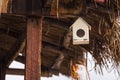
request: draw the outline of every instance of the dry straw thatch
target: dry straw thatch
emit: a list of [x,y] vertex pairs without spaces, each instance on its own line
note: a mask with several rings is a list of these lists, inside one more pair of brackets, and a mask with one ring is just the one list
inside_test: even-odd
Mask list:
[[90,5],[87,7],[88,11],[87,15],[85,16],[84,17],[87,22],[93,27],[91,27],[90,36],[90,42],[89,46],[85,46],[85,49],[89,52],[90,52],[93,57],[97,66],[98,65],[100,66],[95,69],[99,71],[99,73],[102,73],[102,67],[104,67],[108,70],[109,70],[108,68],[109,64],[112,64],[112,67],[110,68],[117,69],[118,73],[119,72],[120,60],[120,22],[119,24],[120,20],[120,16],[119,18],[120,14],[119,12],[120,10],[120,1],[118,0],[105,0],[105,2],[103,3],[97,3],[93,1],[94,3],[94,5]]

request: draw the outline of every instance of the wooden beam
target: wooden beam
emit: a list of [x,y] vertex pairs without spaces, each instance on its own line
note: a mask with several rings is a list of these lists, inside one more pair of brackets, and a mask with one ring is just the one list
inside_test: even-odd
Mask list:
[[[11,68],[7,68],[6,70],[6,74],[11,75],[19,75],[24,76],[25,74],[25,69],[21,69]],[[44,67],[45,68],[41,68],[43,69],[42,74],[43,77],[52,77],[52,74],[49,74],[56,71],[54,70],[49,70],[48,68]],[[42,67],[43,67],[43,66],[42,65]],[[58,72],[58,74],[59,74],[59,73]]]
[[7,68],[6,70],[6,74],[15,75],[24,75],[25,74],[25,70],[23,69],[17,69],[11,68]]
[[4,63],[2,62],[0,62],[0,80],[5,80],[6,68]]
[[0,2],[1,6],[1,13],[7,13],[8,1],[10,0],[1,0],[2,4]]
[[1,9],[2,7],[1,12],[4,13],[18,14],[21,15],[34,15],[32,14],[37,15],[39,16],[41,14],[42,8],[42,4],[43,6],[42,0],[2,0],[2,5]]
[[[6,74],[11,75],[19,75],[24,76],[25,74],[25,69],[21,69],[11,68],[7,68],[6,70]],[[42,70],[43,70],[41,75],[44,77],[52,77],[52,74],[57,73],[58,76],[59,72],[56,70],[52,70],[50,69],[49,71],[49,68],[47,68],[43,66],[42,65]],[[51,73],[51,74],[50,75],[50,73]]]
[[41,49],[41,45],[42,39],[41,41],[42,33],[42,28],[41,30],[42,26],[42,18],[28,18],[27,21],[27,42],[26,57],[26,65],[25,76],[25,80],[40,80],[41,71],[40,69],[41,61],[40,57]]
[[[26,11],[27,9],[26,14],[31,15],[35,15],[40,16],[41,14],[43,3],[43,1],[41,0],[26,0],[26,9]],[[20,5],[19,4],[19,6],[20,6]],[[25,0],[24,0],[24,1],[25,1]]]
[[67,0],[63,1],[65,0],[61,0],[57,1],[59,0],[54,0],[54,1],[51,7],[51,14],[50,15],[58,17],[62,17],[65,16],[63,17],[70,15],[81,15],[81,17],[84,13],[85,15],[86,5],[86,0],[71,0],[73,1],[69,0]]

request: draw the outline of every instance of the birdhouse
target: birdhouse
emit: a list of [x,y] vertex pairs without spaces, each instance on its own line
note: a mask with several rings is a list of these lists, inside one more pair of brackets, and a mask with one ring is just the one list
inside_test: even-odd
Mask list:
[[89,44],[89,29],[90,25],[83,19],[80,17],[72,24],[73,40],[73,43],[74,45],[79,44]]

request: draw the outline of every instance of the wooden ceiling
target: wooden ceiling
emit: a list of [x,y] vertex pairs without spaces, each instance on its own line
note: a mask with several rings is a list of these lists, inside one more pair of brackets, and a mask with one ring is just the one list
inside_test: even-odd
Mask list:
[[[63,44],[65,35],[66,35],[68,27],[69,24],[66,23],[62,21],[57,21],[59,20],[49,18],[45,18],[43,23],[42,38],[42,55],[41,53],[42,59],[42,76],[51,76],[51,74],[55,74],[58,75],[59,73],[60,72],[66,75],[70,75],[70,61],[72,60],[76,63],[80,63],[81,65],[84,59],[83,55],[81,51],[82,51],[81,49],[79,50],[75,45],[75,47],[71,45],[72,46],[68,49],[65,48]],[[0,19],[1,20],[0,25],[0,58],[2,62],[3,60],[6,65],[6,66],[10,66],[9,65],[14,59],[20,62],[25,64],[25,52],[26,34],[26,17],[24,16],[19,16],[8,14],[2,14],[1,18]],[[59,23],[57,24],[51,24],[47,21],[49,20],[54,20]],[[61,56],[63,56],[65,57],[61,59],[64,60],[60,62],[61,64],[59,65],[57,61],[57,59],[61,58]],[[64,27],[58,26],[57,25],[61,23],[65,23],[67,25],[61,24],[65,26]],[[22,53],[23,55],[24,56],[19,56],[19,53]],[[53,68],[54,64],[56,67]],[[80,59],[77,58],[79,57]],[[8,73],[10,73],[9,71]],[[75,50],[77,51],[74,51]],[[17,72],[16,73],[17,75]]]

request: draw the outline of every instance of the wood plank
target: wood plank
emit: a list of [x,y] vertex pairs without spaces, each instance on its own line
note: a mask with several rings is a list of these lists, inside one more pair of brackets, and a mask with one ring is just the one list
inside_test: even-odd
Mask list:
[[23,69],[17,69],[11,68],[7,68],[6,70],[6,74],[15,75],[24,75],[25,70]]
[[[9,36],[6,34],[0,34],[0,48],[5,50],[9,51],[9,48],[10,50],[13,46],[14,43],[15,45],[16,39],[16,38]],[[1,52],[1,54],[2,54],[2,53]]]
[[27,9],[26,13],[29,15],[39,15],[40,16],[41,15],[42,7],[43,4],[41,3],[44,1],[40,0],[26,0],[26,9]]
[[24,32],[23,32],[19,38],[15,43],[8,53],[9,54],[5,57],[4,62],[5,60],[5,65],[8,67],[13,60],[15,59],[25,46],[25,38],[26,36]]
[[73,1],[69,0],[54,0],[54,1],[51,7],[51,11],[50,15],[52,15],[58,17],[63,17],[63,18],[70,15],[81,15],[81,17],[84,13],[85,15],[86,5],[86,0],[71,0]]
[[1,34],[5,35],[16,38],[19,38],[17,37],[21,34],[19,33],[18,33],[11,31],[8,29],[4,29],[0,28],[0,36]]
[[42,56],[40,56],[41,50],[41,40],[42,42],[41,38],[42,34],[42,28],[41,30],[42,26],[42,18],[38,19],[40,18],[28,18],[27,23],[27,42],[26,57],[26,67],[25,76],[25,80],[40,80],[41,71],[40,69],[41,61],[40,57]]
[[[7,68],[6,70],[6,74],[11,75],[19,75],[24,76],[25,74],[25,69],[21,69],[11,68]],[[48,70],[49,69],[43,66],[42,67],[43,72],[42,70],[42,76],[45,77],[52,77],[52,75],[53,74],[49,74]],[[51,72],[52,73],[53,71],[56,72],[53,70],[49,72]]]
[[0,80],[5,80],[5,76],[6,72],[5,74],[6,70],[5,68],[6,68],[4,63],[2,62],[0,62]]
[[14,60],[19,62],[25,64],[25,57],[23,56],[19,56]]
[[40,16],[42,9],[42,0],[2,0],[2,7],[1,12],[4,13],[18,14],[25,15],[36,15]]

